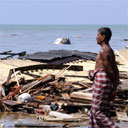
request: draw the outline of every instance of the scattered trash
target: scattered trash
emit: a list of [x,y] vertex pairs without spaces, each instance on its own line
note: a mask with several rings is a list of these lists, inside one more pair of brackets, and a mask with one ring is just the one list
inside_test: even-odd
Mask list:
[[28,93],[24,93],[18,96],[18,101],[21,102],[27,102],[31,101],[31,97]]
[[[31,62],[35,65],[23,65],[24,60],[20,60],[20,66],[11,67],[9,71],[8,77],[1,82],[0,89],[0,111],[5,112],[17,112],[32,113],[44,121],[51,122],[49,121],[58,122],[77,122],[88,120],[89,116],[90,106],[91,108],[92,94],[92,83],[87,77],[89,67],[91,64],[94,68],[96,54],[88,54],[88,56],[83,53],[79,53],[78,51],[74,51],[74,53],[78,55],[78,54],[82,56],[83,58],[80,57],[79,59],[74,61],[72,57],[73,52],[71,52],[67,53],[71,55],[71,58],[67,61],[71,63],[65,64],[67,60],[63,60],[63,57],[57,60],[53,59],[48,61],[59,63],[60,64],[40,63]],[[111,104],[112,109],[110,113],[114,113],[113,116],[118,120],[127,121],[128,107],[128,89],[127,85],[128,75],[128,71],[125,67],[126,62],[124,65],[117,65],[121,68],[120,71],[120,79],[121,79],[117,94],[116,100]],[[47,124],[42,125],[34,124],[27,124],[18,122],[15,126],[40,126],[44,127],[48,125],[49,128],[51,126]],[[0,54],[10,54],[10,50],[6,52]],[[85,66],[81,63],[85,63],[88,65]],[[1,127],[4,127],[4,124],[1,124]],[[122,58],[124,57],[118,56]],[[22,62],[22,67],[21,65]],[[15,63],[16,66],[16,62]]]

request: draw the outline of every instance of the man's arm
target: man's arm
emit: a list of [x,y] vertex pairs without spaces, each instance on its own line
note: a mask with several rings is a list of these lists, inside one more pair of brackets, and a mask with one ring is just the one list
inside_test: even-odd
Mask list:
[[100,54],[102,61],[104,67],[110,79],[113,81],[114,85],[113,89],[116,90],[117,86],[119,83],[119,71],[117,65],[115,61],[115,57],[113,51],[112,52],[110,55],[107,51],[103,51],[103,49],[100,53]]
[[111,56],[107,51],[103,50],[101,50],[100,53],[100,57],[102,61],[103,67],[104,67],[106,72],[111,80],[113,81],[114,79],[114,72],[112,68],[112,60]]
[[113,55],[109,54],[104,51],[101,51],[100,56],[101,54],[101,60],[102,58],[104,68],[105,68],[107,73],[109,77],[113,82],[114,83],[113,87],[113,91],[111,95],[111,100],[113,101],[115,99],[117,90],[117,87],[119,83],[119,71],[117,65],[115,61],[114,52]]

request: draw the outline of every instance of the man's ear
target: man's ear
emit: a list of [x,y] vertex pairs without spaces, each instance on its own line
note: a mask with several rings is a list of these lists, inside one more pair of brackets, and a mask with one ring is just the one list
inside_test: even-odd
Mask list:
[[105,40],[105,35],[102,35],[103,40]]

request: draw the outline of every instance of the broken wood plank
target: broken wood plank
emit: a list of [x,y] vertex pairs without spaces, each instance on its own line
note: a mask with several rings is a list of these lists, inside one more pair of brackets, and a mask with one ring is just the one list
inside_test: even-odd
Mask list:
[[121,112],[117,111],[116,110],[117,119],[121,121],[128,121],[128,117],[126,111],[119,111]]
[[32,82],[27,84],[23,86],[21,90],[24,92],[24,90],[25,90],[30,87],[36,85],[40,84],[41,82],[41,80],[34,80],[36,81],[32,81]]
[[42,123],[38,123],[32,122],[34,123],[30,122],[32,123],[18,122],[16,124],[15,122],[15,127],[35,127],[48,128],[62,128],[66,125],[62,124],[57,124],[53,123],[55,124]]
[[15,68],[15,71],[19,71],[18,70],[22,72],[30,70],[35,70],[40,69],[44,70],[42,69],[62,69],[66,67],[69,67],[68,69],[67,70],[79,71],[83,71],[83,66],[72,65],[71,67],[68,66],[70,65],[62,65],[48,64],[39,64],[37,65],[33,65],[21,67]]
[[40,84],[41,83],[49,82],[55,80],[55,76],[50,74],[46,75],[42,77],[39,77],[35,82],[34,80],[34,84],[30,84],[26,86],[28,87],[24,87],[23,91],[24,90],[23,92],[26,92],[36,86]]
[[61,95],[63,98],[70,99],[70,97],[68,93],[61,93]]
[[61,101],[62,103],[62,101],[66,103],[69,102],[75,102],[79,103],[90,104],[92,102],[84,99],[79,99],[73,98],[75,99],[71,98],[65,98],[57,96],[55,96],[55,98],[57,101]]
[[78,75],[65,75],[65,77],[75,77],[84,78],[88,78],[88,76],[86,76],[80,75],[82,76]]
[[118,88],[119,91],[128,91],[128,79],[127,79],[123,81],[122,81]]
[[78,92],[72,92],[70,95],[71,98],[82,99],[88,100],[91,101],[92,99],[92,93],[88,93]]
[[81,103],[73,102],[75,103],[71,102],[73,103],[65,103],[64,106],[70,107],[68,106],[73,107],[91,107],[91,104],[90,103],[86,104],[85,103]]
[[112,103],[111,106],[119,108],[123,108],[127,107],[127,104],[122,104]]
[[54,117],[63,118],[72,118],[74,117],[68,114],[66,114],[59,112],[55,111],[51,111],[50,113],[49,111],[49,115]]
[[1,103],[1,105],[4,109],[4,111],[10,111],[10,109],[3,103]]
[[70,124],[67,124],[66,128],[67,126],[67,128],[74,127],[78,127],[76,128],[80,127],[85,128],[83,127],[87,128],[88,124],[88,123],[84,121],[85,122],[74,122]]
[[50,122],[80,122],[85,120],[85,118],[79,118],[81,117],[77,118],[76,117],[70,118],[64,118],[56,117],[58,118],[48,117],[43,117],[43,121]]
[[63,73],[68,70],[71,66],[70,64],[68,67],[66,67],[59,72],[56,76],[56,79],[62,76]]
[[20,103],[16,101],[6,100],[1,101],[5,104],[10,105],[8,106],[13,106],[21,104]]

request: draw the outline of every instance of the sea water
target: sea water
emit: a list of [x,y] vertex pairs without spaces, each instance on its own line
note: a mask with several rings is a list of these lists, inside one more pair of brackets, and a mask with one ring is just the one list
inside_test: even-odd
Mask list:
[[[97,45],[96,38],[98,28],[103,27],[110,27],[112,31],[112,37],[110,43],[112,48],[116,50],[122,49],[126,46],[128,45],[128,41],[124,41],[124,39],[128,39],[128,25],[0,25],[0,52],[11,50],[14,52],[19,52],[26,51],[28,54],[31,53],[42,51],[42,52],[51,50],[55,50],[62,49],[71,50],[86,51],[97,52],[101,49],[99,45]],[[52,43],[57,39],[55,38],[57,38],[69,38],[71,42],[71,45],[56,45]]]

